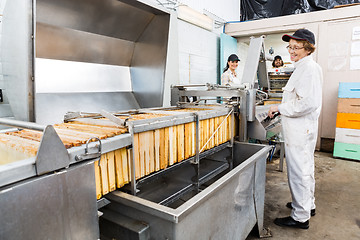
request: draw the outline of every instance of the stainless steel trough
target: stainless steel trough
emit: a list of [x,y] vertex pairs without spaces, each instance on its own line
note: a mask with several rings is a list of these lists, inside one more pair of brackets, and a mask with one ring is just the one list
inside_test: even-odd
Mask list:
[[[205,159],[233,163],[229,165],[230,170],[215,179],[205,181],[200,187],[201,191],[197,193],[193,191],[185,195],[177,201],[165,206],[141,197],[141,192],[135,196],[120,191],[116,191],[106,196],[112,202],[101,210],[104,214],[100,219],[100,232],[102,236],[114,239],[120,239],[125,236],[129,239],[245,239],[256,224],[258,228],[260,236],[264,235],[263,225],[265,186],[266,157],[270,149],[269,146],[251,144],[239,142],[234,142],[233,152],[230,148],[223,149]],[[162,182],[163,186],[164,195],[174,179],[180,180],[174,174],[182,171],[175,171],[167,183]],[[131,235],[126,231],[133,228],[129,225],[141,223],[145,227],[138,229],[138,233]],[[119,222],[110,224],[115,214],[115,219],[126,219],[136,220],[131,223],[123,224]],[[193,174],[191,167],[183,171],[189,175]],[[151,200],[150,194],[143,194]],[[232,157],[233,161],[229,161]]]

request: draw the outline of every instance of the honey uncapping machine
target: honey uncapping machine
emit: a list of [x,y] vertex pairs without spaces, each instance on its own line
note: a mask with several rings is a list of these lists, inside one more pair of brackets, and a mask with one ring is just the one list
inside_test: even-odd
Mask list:
[[[215,85],[198,86],[176,85],[171,88],[172,107],[148,108],[162,105],[165,84],[164,73],[168,67],[168,35],[172,32],[169,13],[144,1],[112,0],[63,0],[61,8],[57,0],[41,0],[33,1],[7,0],[4,16],[3,36],[16,36],[16,41],[8,41],[8,47],[26,51],[5,51],[1,60],[8,72],[4,78],[7,90],[5,96],[18,119],[25,119],[33,113],[39,123],[50,122],[58,116],[64,116],[64,123],[39,124],[0,118],[0,125],[15,127],[0,132],[0,226],[0,239],[219,239],[244,239],[256,225],[261,237],[267,234],[263,226],[266,157],[271,147],[247,143],[249,123],[255,120],[255,79],[258,72],[262,75],[264,63],[259,56],[264,54],[263,37],[251,39],[243,87],[225,88]],[[90,76],[77,69],[93,69],[103,85],[97,88],[88,83]],[[39,88],[32,92],[34,81],[38,87],[50,80],[56,85],[53,89]],[[50,67],[70,74],[63,78],[46,69]],[[62,87],[63,81],[67,81],[69,92],[54,91]],[[18,21],[6,22],[15,12]],[[85,112],[65,112],[77,107]],[[187,97],[196,97],[197,101],[189,102]],[[11,59],[25,59],[14,64]],[[102,44],[102,48],[91,48],[96,44]],[[204,103],[203,97],[214,98]],[[144,55],[153,60],[144,62]]]

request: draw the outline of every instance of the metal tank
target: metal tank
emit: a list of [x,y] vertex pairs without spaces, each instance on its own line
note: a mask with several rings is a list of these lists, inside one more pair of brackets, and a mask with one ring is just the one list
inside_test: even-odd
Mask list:
[[[179,200],[167,206],[160,205],[141,196],[134,196],[120,191],[112,192],[105,197],[112,202],[101,210],[104,214],[100,219],[100,234],[105,239],[123,239],[125,235],[130,239],[245,239],[253,228],[257,226],[260,236],[265,236],[267,231],[263,229],[266,159],[270,146],[234,142],[233,152],[228,148],[213,154],[207,158],[224,161],[233,155],[233,169],[219,178],[212,179],[204,182],[199,193],[191,192]],[[194,173],[193,168],[184,166],[173,174],[164,185],[169,186],[178,184],[179,178],[191,185],[191,177]],[[163,190],[148,189],[156,192],[157,195],[162,194],[166,195],[169,188],[163,186]],[[207,164],[202,162],[203,166]]]

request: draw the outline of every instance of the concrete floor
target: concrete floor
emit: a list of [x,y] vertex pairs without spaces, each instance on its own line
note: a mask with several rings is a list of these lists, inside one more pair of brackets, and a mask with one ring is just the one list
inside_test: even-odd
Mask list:
[[[272,234],[272,239],[276,240],[307,239],[345,240],[360,239],[360,162],[333,158],[331,153],[315,152],[315,171],[316,187],[315,191],[316,203],[316,216],[312,217],[310,221],[310,227],[308,230],[287,228],[277,226],[272,221],[277,217],[285,217],[290,215],[290,209],[286,208],[286,203],[291,201],[291,197],[287,181],[286,164],[282,173],[278,171],[279,158],[267,165],[264,226],[270,230]],[[247,240],[259,239],[253,233],[248,236]]]

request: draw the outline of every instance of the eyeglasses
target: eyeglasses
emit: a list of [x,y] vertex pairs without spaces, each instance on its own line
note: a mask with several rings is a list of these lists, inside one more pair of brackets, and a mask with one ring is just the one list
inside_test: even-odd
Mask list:
[[304,48],[305,47],[292,47],[288,46],[287,47],[286,46],[287,50],[291,51],[289,50],[297,51]]

